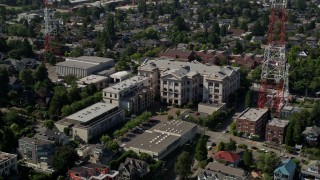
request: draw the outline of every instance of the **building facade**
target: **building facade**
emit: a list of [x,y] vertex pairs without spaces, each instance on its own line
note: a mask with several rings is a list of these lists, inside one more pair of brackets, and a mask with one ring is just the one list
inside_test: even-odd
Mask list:
[[289,122],[289,121],[277,119],[278,118],[274,118],[266,125],[265,138],[266,141],[273,142],[275,143],[282,144],[284,143],[285,131],[287,126]]
[[303,131],[302,135],[303,134],[307,142],[311,145],[317,145],[319,143],[320,131],[320,127],[314,126],[310,126],[312,127],[305,127],[307,128]]
[[6,153],[4,152],[0,152],[0,177],[3,177],[11,175],[12,172],[18,173],[17,159],[17,155],[13,154]]
[[39,164],[45,166],[47,166],[51,164],[52,157],[54,153],[54,142],[49,140],[32,138],[24,137],[22,137],[22,138],[18,140],[19,145],[18,150],[23,159],[24,159],[34,164]]
[[[183,102],[187,102],[187,98],[198,98],[201,100],[210,100],[216,103],[222,103],[226,102],[230,94],[236,91],[240,86],[240,73],[239,68],[231,67],[223,67],[203,64],[198,62],[186,62],[174,61],[166,59],[157,59],[153,60],[146,60],[138,69],[139,76],[152,77],[152,87],[156,88],[155,93],[160,95],[163,100],[174,104],[175,100],[178,104]],[[168,99],[168,93],[172,94],[172,100]],[[171,86],[172,92],[168,92]],[[173,83],[170,85],[169,82]],[[189,94],[188,92],[189,87]]]
[[65,127],[71,129],[71,135],[75,138],[83,141],[87,143],[93,138],[104,133],[109,129],[114,127],[125,120],[125,112],[117,106],[112,104],[103,103],[99,102],[77,112],[60,120],[55,123],[55,125],[60,132],[64,132]]
[[62,62],[56,64],[56,71],[60,76],[73,75],[77,77],[77,78],[84,77],[88,76],[94,73],[114,67],[114,60],[109,58],[105,58],[93,56],[80,56],[82,57],[72,58],[66,58],[66,61]]
[[199,86],[199,82],[200,84],[201,77],[199,73],[191,72],[189,67],[186,66],[179,69],[173,69],[166,71],[161,74],[160,81],[160,93],[162,102],[165,102],[169,104],[173,104],[180,105],[185,104],[189,102],[194,102],[198,100],[198,99],[202,99],[202,91],[200,91]]
[[122,81],[112,86],[103,89],[103,99],[105,103],[115,105],[120,107],[121,108],[131,112],[134,113],[140,112],[144,110],[148,107],[152,105],[154,101],[154,92],[151,86],[151,78],[149,77],[138,76],[134,76],[130,78]]
[[267,109],[248,108],[240,114],[237,118],[236,121],[237,127],[237,131],[241,131],[245,133],[247,133],[251,135],[259,136],[260,138],[264,136],[266,125],[268,121],[268,109]]

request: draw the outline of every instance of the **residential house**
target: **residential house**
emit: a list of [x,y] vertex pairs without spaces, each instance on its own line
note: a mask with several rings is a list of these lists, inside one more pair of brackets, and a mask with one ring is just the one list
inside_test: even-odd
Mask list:
[[319,141],[320,132],[320,128],[316,126],[312,126],[310,127],[306,127],[306,128],[303,132],[302,134],[306,137],[305,138],[309,144],[313,145],[317,145]]
[[241,156],[235,153],[230,152],[226,151],[221,151],[217,152],[214,156],[213,159],[219,162],[223,162],[230,166],[237,167],[241,160]]
[[275,169],[273,173],[274,175],[274,180],[293,180],[295,176],[296,164],[293,160],[289,159],[288,159],[286,160],[285,160]]
[[70,180],[94,180],[114,180],[118,179],[119,172],[118,171],[110,170],[110,168],[108,166],[99,164],[89,163],[78,167],[74,167],[70,169],[68,173],[69,177]]
[[127,158],[125,162],[120,164],[118,171],[119,171],[121,180],[133,180],[141,178],[145,176],[148,172],[148,166],[146,162],[144,161],[132,158]]
[[17,156],[16,154],[11,154],[3,152],[0,152],[0,177],[5,177],[11,175],[12,172],[17,173],[18,173]]
[[202,169],[200,168],[198,172],[198,180],[219,180],[219,179],[221,176],[222,175],[218,172],[210,171],[212,170]]
[[319,180],[320,178],[320,161],[316,160],[311,160],[308,165],[304,165],[302,166],[300,179],[303,180]]
[[212,171],[219,174],[218,178],[219,180],[223,179],[222,180],[226,179],[231,180],[245,180],[249,178],[249,174],[245,171],[241,169],[229,166],[227,166],[223,164],[215,162],[209,162],[205,169]]
[[170,49],[170,48],[168,49],[163,52],[159,54],[159,57],[168,58],[173,58],[178,60],[183,61],[189,62],[195,59],[195,55],[196,53],[192,51],[188,50],[176,49]]

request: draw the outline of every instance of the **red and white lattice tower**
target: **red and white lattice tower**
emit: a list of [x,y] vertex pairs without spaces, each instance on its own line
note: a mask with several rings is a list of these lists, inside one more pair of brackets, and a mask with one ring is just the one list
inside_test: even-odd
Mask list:
[[56,34],[55,33],[55,24],[53,18],[54,14],[54,10],[50,8],[53,6],[53,0],[44,0],[44,6],[45,4],[44,13],[45,28],[44,35],[44,61],[46,61],[46,56],[47,52],[51,51],[52,49],[51,45],[51,41]]
[[264,59],[262,63],[262,69],[260,85],[258,101],[258,108],[270,108],[273,112],[275,116],[279,116],[279,114],[288,96],[288,67],[286,58],[285,37],[286,26],[285,28],[287,10],[286,9],[287,4],[287,0],[270,0],[271,12],[269,18],[269,22],[267,38],[267,44],[265,48],[264,55]]

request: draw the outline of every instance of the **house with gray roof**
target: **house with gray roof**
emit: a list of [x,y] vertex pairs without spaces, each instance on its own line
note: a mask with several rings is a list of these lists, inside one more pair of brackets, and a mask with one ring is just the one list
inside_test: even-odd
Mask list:
[[120,164],[118,171],[119,171],[121,180],[132,180],[139,179],[145,176],[148,172],[148,166],[146,162],[138,159],[131,158],[127,158],[125,162]]
[[308,165],[303,165],[301,169],[301,178],[300,178],[301,180],[314,179],[320,179],[320,161],[316,160],[311,160]]
[[306,127],[306,128],[302,133],[305,137],[308,142],[312,145],[314,145],[318,144],[320,133],[320,128],[316,126],[312,126],[310,127]]

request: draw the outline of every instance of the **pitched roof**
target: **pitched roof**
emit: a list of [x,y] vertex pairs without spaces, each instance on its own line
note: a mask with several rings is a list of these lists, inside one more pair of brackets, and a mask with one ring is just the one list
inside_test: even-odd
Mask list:
[[306,127],[306,128],[303,132],[302,134],[306,135],[309,134],[314,134],[315,136],[319,136],[320,134],[320,128],[316,126],[312,126],[310,127]]
[[212,171],[221,173],[225,175],[226,176],[231,175],[236,177],[234,177],[236,180],[241,179],[245,179],[247,177],[247,173],[243,170],[241,169],[228,166],[227,166],[223,164],[214,162],[210,162],[206,167],[205,169],[208,169]]
[[284,161],[280,164],[280,166],[275,169],[274,172],[275,173],[279,173],[289,176],[293,174],[294,174],[296,168],[296,164],[293,160],[289,159],[288,159]]
[[219,151],[219,152],[215,154],[214,159],[225,160],[223,161],[232,162],[230,163],[236,162],[240,160],[240,156],[237,154],[231,152],[225,151]]

